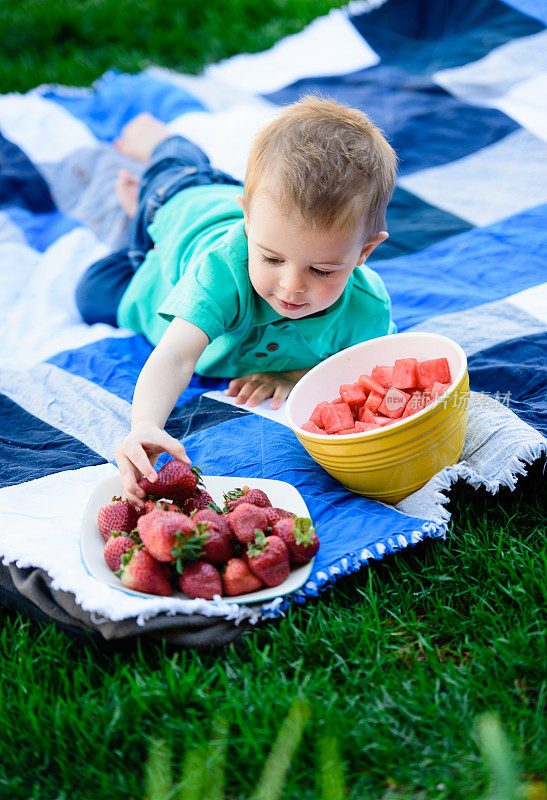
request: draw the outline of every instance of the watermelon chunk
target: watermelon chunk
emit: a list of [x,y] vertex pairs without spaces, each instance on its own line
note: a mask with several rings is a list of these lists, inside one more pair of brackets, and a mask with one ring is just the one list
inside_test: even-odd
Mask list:
[[431,387],[430,392],[431,398],[435,399],[436,398],[444,394],[450,386],[450,384],[446,384],[435,381]]
[[332,434],[342,430],[353,429],[354,425],[353,415],[348,405],[343,402],[339,404],[329,403],[321,409],[321,419],[324,429],[328,434]]
[[411,395],[392,386],[387,392],[378,410],[380,413],[393,419],[399,418],[402,414],[407,403]]
[[394,421],[392,418],[381,415],[374,415],[374,420],[376,424],[377,425],[382,427],[389,424]]
[[417,368],[418,388],[427,389],[437,382],[445,384],[450,384],[452,380],[449,365],[446,357],[418,362]]
[[405,358],[403,359],[397,359],[394,365],[392,379],[392,386],[401,389],[417,388],[417,373],[416,373],[418,362],[416,358]]
[[356,404],[358,405],[364,403],[366,399],[365,393],[359,383],[354,384],[345,384],[340,386],[340,396],[347,404]]
[[383,394],[378,393],[372,390],[369,395],[365,402],[364,407],[368,409],[372,412],[376,412],[379,408],[382,402],[385,393],[385,389]]
[[306,431],[325,435],[325,430],[319,427],[313,422],[309,421],[299,426]]
[[368,423],[357,421],[355,424],[355,432],[363,432],[374,429],[378,427],[375,423]]
[[336,407],[332,404],[327,403],[321,410],[321,420],[323,427],[328,434],[332,434],[344,428],[344,426],[340,424],[340,419],[336,411]]
[[424,393],[418,391],[412,395],[406,405],[402,415],[403,418],[407,417],[426,407],[430,402],[430,398]]
[[375,366],[372,371],[371,374],[372,379],[376,381],[382,385],[385,389],[389,389],[392,384],[393,366]]
[[360,410],[358,421],[362,423],[376,424],[374,415],[370,409],[363,405]]
[[385,387],[380,383],[367,374],[359,375],[358,383],[362,386],[364,390],[369,392],[373,391],[383,396],[386,391]]
[[327,401],[321,401],[315,408],[310,417],[310,422],[321,428],[323,427],[321,419],[321,408],[329,404]]
[[335,413],[339,415],[340,424],[342,429],[353,429],[355,422],[352,412],[348,404],[342,403],[335,405]]

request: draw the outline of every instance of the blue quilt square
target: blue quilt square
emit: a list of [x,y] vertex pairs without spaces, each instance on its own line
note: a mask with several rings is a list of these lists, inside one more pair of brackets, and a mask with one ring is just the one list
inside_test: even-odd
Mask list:
[[282,105],[295,101],[308,92],[320,92],[350,106],[364,110],[384,132],[400,158],[400,174],[404,175],[454,161],[479,150],[503,138],[520,126],[497,109],[483,108],[466,104],[426,78],[410,74],[399,67],[379,65],[345,75],[301,80],[291,86],[265,96],[269,101]]

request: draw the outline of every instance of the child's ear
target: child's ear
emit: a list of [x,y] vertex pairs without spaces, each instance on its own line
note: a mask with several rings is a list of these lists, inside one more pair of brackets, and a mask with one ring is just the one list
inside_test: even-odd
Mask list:
[[358,264],[363,264],[377,246],[387,240],[389,235],[386,231],[382,231],[366,243],[361,252],[359,259]]
[[243,195],[236,195],[236,201],[243,211],[245,222],[245,234],[248,235],[249,218],[246,201]]

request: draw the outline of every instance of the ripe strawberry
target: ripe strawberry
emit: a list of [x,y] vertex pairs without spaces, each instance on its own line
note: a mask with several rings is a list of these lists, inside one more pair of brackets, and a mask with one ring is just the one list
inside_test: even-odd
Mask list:
[[235,538],[226,515],[220,514],[209,508],[205,508],[192,513],[190,516],[194,522],[211,522],[216,527],[225,535],[230,539]]
[[292,517],[293,515],[289,512],[279,508],[271,507],[265,507],[264,510],[266,514],[268,521],[270,529],[279,519],[287,517]]
[[273,533],[284,541],[288,548],[290,556],[290,562],[293,564],[300,564],[308,562],[317,552],[319,548],[319,540],[312,523],[311,519],[307,518],[292,517],[290,518],[283,518],[273,525]]
[[170,595],[172,591],[169,575],[169,571],[166,566],[155,559],[143,548],[138,545],[122,555],[120,568],[116,573],[125,587],[136,591],[164,596]]
[[235,507],[245,502],[261,507],[271,506],[271,502],[265,493],[259,489],[254,489],[244,486],[243,488],[234,490],[224,494],[225,503],[224,507],[226,511],[233,511]]
[[272,587],[283,583],[290,574],[289,551],[284,541],[276,535],[266,536],[260,530],[256,535],[255,542],[247,545],[247,557],[249,568],[256,575],[268,586]]
[[166,511],[170,511],[182,513],[182,509],[178,505],[172,502],[165,500],[150,499],[145,501],[144,510],[145,511],[141,512],[141,516],[156,510],[159,509]]
[[99,529],[105,541],[107,541],[112,531],[116,530],[120,532],[130,533],[136,527],[139,514],[136,508],[126,500],[122,500],[121,497],[113,497],[111,503],[102,507],[99,511],[97,517]]
[[248,564],[242,558],[231,558],[227,564],[222,577],[225,595],[233,596],[250,593],[262,588],[264,584],[249,568]]
[[195,523],[188,517],[180,512],[165,511],[158,509],[140,517],[137,526],[138,532],[148,552],[160,562],[174,562],[173,548],[180,547],[182,543],[198,533]]
[[211,505],[215,505],[213,499],[209,493],[202,489],[197,488],[194,494],[185,500],[182,509],[185,514],[190,515],[192,511],[203,509]]
[[158,497],[170,499],[176,502],[182,502],[194,493],[199,481],[201,484],[200,470],[176,459],[173,459],[160,468],[157,473],[157,480],[153,483],[143,477],[137,484],[147,493]]
[[222,581],[220,573],[211,563],[201,560],[187,564],[184,568],[180,576],[179,583],[181,590],[190,598],[200,598],[211,600],[217,595],[222,595]]
[[225,562],[234,555],[231,543],[231,531],[227,522],[223,517],[217,514],[211,509],[203,509],[194,514],[191,518],[194,524],[198,524],[202,527],[204,534],[204,543],[200,556],[202,559],[214,564],[220,564]]
[[121,555],[137,545],[137,537],[132,535],[127,536],[122,533],[117,532],[113,532],[106,543],[103,552],[105,561],[109,567],[113,572],[117,572],[120,568],[121,564]]
[[249,503],[243,502],[234,509],[229,515],[229,523],[237,539],[244,544],[254,541],[256,530],[266,531],[268,525],[268,521],[264,509]]

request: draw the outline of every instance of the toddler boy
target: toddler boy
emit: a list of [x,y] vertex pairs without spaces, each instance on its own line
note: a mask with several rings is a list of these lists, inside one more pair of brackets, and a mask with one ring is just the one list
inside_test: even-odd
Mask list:
[[119,200],[132,218],[129,248],[89,267],[75,294],[82,315],[88,322],[107,321],[143,333],[155,347],[137,381],[133,401],[131,431],[115,452],[125,498],[142,509],[144,493],[136,484],[142,475],[155,481],[154,463],[163,451],[190,464],[183,445],[164,431],[165,422],[194,373],[231,378],[227,394],[251,407],[271,397],[271,408],[279,408],[298,379],[321,360],[353,344],[395,331],[389,298],[382,279],[363,263],[378,244],[386,240],[385,211],[394,189],[397,155],[364,113],[311,94],[288,106],[257,134],[251,146],[244,186],[211,165],[205,153],[187,140],[176,136],[150,115],[140,115],[126,126],[116,147],[127,156],[150,163],[139,185],[127,172],[118,177]]

